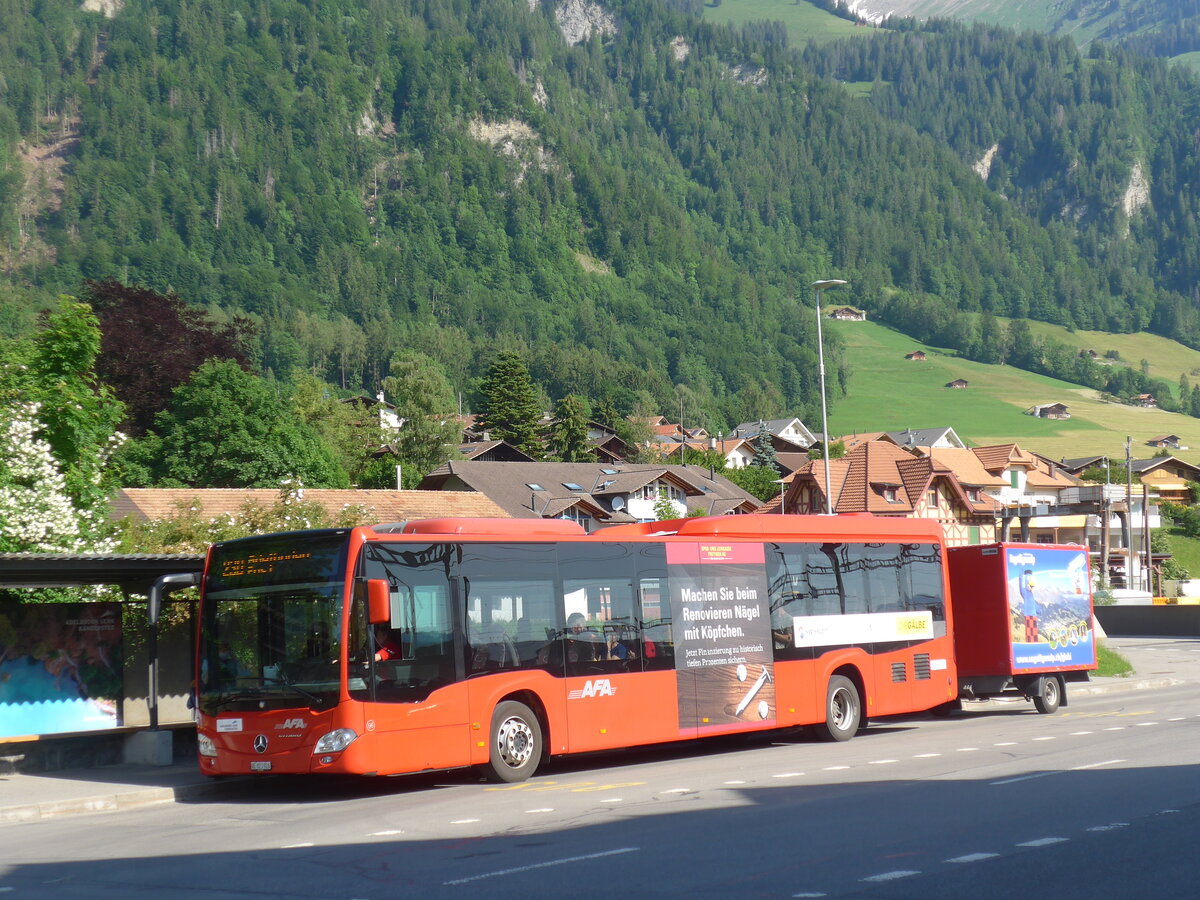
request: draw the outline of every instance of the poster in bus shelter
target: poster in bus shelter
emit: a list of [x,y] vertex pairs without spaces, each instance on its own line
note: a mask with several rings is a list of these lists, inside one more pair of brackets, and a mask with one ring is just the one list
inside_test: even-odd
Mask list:
[[0,604],[0,738],[109,729],[119,725],[119,703],[123,690],[121,659],[121,609],[118,603],[26,604]]
[[1055,669],[1073,666],[1091,666],[1095,660],[1095,643],[1093,634],[1089,576],[1084,549],[1012,547],[1006,549],[1006,576],[1012,633],[1012,662],[1015,670]]
[[776,700],[763,546],[759,544],[715,543],[667,545],[674,630],[679,723],[681,733],[699,729],[700,733],[741,730],[751,727],[773,727],[776,717]]

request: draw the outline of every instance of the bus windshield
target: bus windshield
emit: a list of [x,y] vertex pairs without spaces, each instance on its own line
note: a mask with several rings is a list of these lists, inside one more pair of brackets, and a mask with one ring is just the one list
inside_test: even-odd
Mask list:
[[339,693],[340,626],[345,587],[348,530],[273,535],[218,544],[212,549],[201,607],[198,692],[199,709],[210,715],[226,710],[304,707],[322,710],[336,704]]

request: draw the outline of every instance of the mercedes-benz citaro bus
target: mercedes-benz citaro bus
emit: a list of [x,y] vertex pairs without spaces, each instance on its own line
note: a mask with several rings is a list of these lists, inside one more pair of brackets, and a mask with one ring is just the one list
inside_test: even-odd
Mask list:
[[956,698],[956,683],[942,531],[936,520],[849,516],[739,515],[613,526],[589,535],[574,522],[546,519],[436,519],[383,526],[273,534],[216,544],[209,550],[202,590],[196,672],[200,769],[212,776],[251,773],[393,774],[479,765],[493,780],[526,780],[548,756],[810,724],[826,740],[848,740],[873,717],[927,710]]

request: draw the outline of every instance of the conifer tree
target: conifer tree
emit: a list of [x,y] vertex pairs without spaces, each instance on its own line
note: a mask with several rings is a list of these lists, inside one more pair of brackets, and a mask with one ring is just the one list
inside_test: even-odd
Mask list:
[[560,460],[566,462],[591,462],[595,460],[588,438],[587,412],[583,402],[577,395],[569,394],[556,403],[554,422],[551,429],[549,442],[551,452]]
[[481,388],[482,406],[479,412],[480,424],[496,439],[503,440],[535,459],[540,459],[544,453],[540,435],[541,413],[537,393],[527,368],[518,354],[510,351],[501,351],[490,367]]
[[760,419],[758,432],[754,442],[755,450],[755,455],[751,465],[768,468],[777,472],[779,468],[777,455],[773,443],[771,434],[768,430],[765,422]]

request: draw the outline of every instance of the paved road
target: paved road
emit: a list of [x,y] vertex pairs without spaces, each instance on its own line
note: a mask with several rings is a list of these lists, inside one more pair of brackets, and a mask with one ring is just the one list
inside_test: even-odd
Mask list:
[[644,896],[683,892],[705,896],[832,897],[1192,896],[1199,871],[1193,846],[1200,815],[1200,781],[1194,767],[1200,720],[1192,669],[1200,671],[1200,641],[1151,641],[1130,651],[1157,689],[1071,694],[1071,705],[1057,716],[1038,716],[1025,704],[982,708],[945,721],[918,717],[885,722],[845,745],[821,744],[793,736],[575,758],[522,785],[496,787],[479,783],[468,773],[358,783],[281,779],[139,810],[0,826],[0,890],[15,896],[114,897],[345,898],[507,896]]

